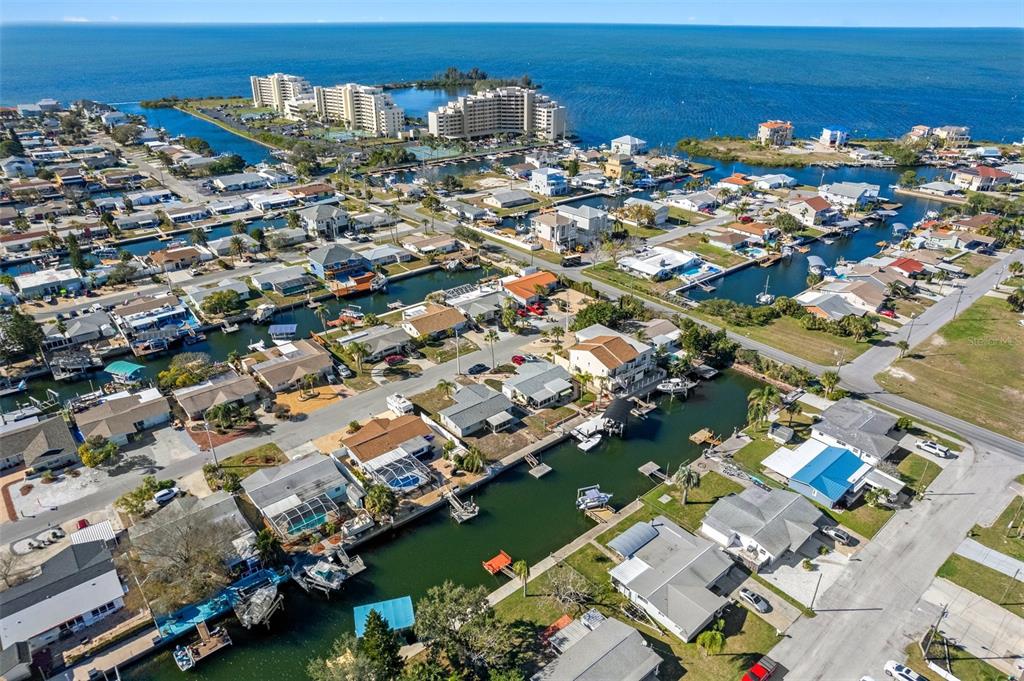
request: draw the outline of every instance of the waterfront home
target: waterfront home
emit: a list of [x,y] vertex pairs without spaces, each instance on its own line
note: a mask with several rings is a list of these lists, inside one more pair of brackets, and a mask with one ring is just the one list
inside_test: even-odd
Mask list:
[[384,266],[413,260],[415,256],[408,251],[400,247],[388,244],[375,246],[358,252],[362,256],[374,266]]
[[483,323],[488,323],[499,319],[508,297],[504,293],[488,288],[479,288],[469,293],[447,299],[445,303],[456,308],[470,319]]
[[245,357],[241,362],[243,369],[251,373],[272,391],[276,393],[291,390],[303,385],[310,375],[317,381],[324,379],[333,372],[334,364],[332,356],[318,344],[304,339],[298,339],[282,345],[277,345]]
[[311,238],[318,239],[335,240],[341,236],[349,224],[349,213],[337,206],[326,204],[319,204],[299,210],[298,214]]
[[530,176],[529,191],[546,196],[560,196],[568,193],[568,188],[564,171],[558,169],[547,167],[543,167],[532,171]]
[[204,219],[210,216],[210,212],[206,205],[183,205],[174,207],[169,207],[163,211],[168,219],[174,224],[182,224]]
[[100,116],[100,120],[105,127],[112,128],[121,125],[127,124],[129,121],[127,114],[116,110],[105,113]]
[[549,211],[534,215],[531,219],[531,228],[534,235],[542,246],[546,249],[558,253],[575,250],[576,245],[576,222],[560,212]]
[[64,419],[58,415],[34,420],[28,419],[11,423],[0,430],[0,469],[6,469],[22,465],[34,471],[53,470],[78,462],[77,444]]
[[604,680],[657,681],[659,669],[663,659],[653,650],[639,631],[618,619],[606,618],[595,610],[591,610],[580,619],[571,621],[548,638],[548,643],[560,654],[531,677],[531,681],[593,681]]
[[127,590],[119,578],[110,552],[101,541],[70,545],[43,562],[35,576],[0,593],[0,648],[6,648],[19,642],[26,642],[31,650],[37,650],[93,625],[124,607],[124,596]]
[[1018,162],[998,166],[998,169],[1009,174],[1012,182],[1024,182],[1024,163]]
[[483,384],[473,383],[460,387],[453,395],[454,404],[440,411],[439,416],[440,423],[452,433],[461,438],[484,432],[499,432],[510,428],[520,420],[514,413],[514,405],[508,397]]
[[34,200],[50,198],[61,196],[60,192],[54,183],[35,178],[30,179],[23,179],[9,180],[8,185],[12,194],[16,197],[25,200]]
[[251,296],[251,291],[245,283],[237,279],[226,278],[216,282],[197,285],[188,285],[182,288],[189,302],[198,310],[202,310],[205,302],[209,297],[217,293],[231,291],[237,294],[242,301],[248,300]]
[[914,191],[941,196],[951,196],[961,194],[962,192],[961,188],[949,182],[941,181],[933,181],[914,187]]
[[286,540],[294,539],[309,531],[316,530],[325,523],[340,518],[339,503],[355,508],[360,507],[365,494],[357,481],[346,474],[331,457],[318,454],[307,454],[279,466],[259,469],[242,481],[243,490],[249,499],[260,512],[273,530]]
[[512,189],[510,190],[503,190],[494,192],[490,195],[483,199],[483,203],[496,208],[503,209],[507,209],[533,203],[537,200],[531,195],[525,191],[518,189]]
[[567,349],[568,369],[573,375],[587,375],[593,378],[592,386],[615,393],[635,390],[650,382],[656,372],[656,355],[652,347],[632,337],[598,324],[575,332],[576,343]]
[[637,337],[651,344],[656,348],[672,351],[678,349],[678,343],[681,336],[681,331],[674,323],[666,319],[655,318],[641,323],[642,330],[637,332]]
[[429,303],[403,311],[403,320],[400,326],[412,337],[440,338],[465,331],[469,325],[469,321],[458,309]]
[[793,201],[788,204],[786,209],[788,213],[794,216],[803,225],[809,227],[819,226],[828,222],[835,215],[835,211],[831,203],[821,196],[815,196],[801,198]]
[[[0,226],[10,226],[20,215],[18,209],[12,206],[0,206]],[[0,240],[0,247],[3,247],[3,242]],[[7,234],[6,234],[2,236],[12,236]]]
[[888,268],[893,270],[904,277],[912,279],[923,275],[926,271],[925,264],[913,258],[901,257],[888,264]]
[[175,194],[169,190],[164,188],[132,192],[124,195],[125,198],[132,202],[133,207],[152,205],[173,201],[177,198]]
[[646,153],[647,149],[647,142],[639,138],[629,135],[625,135],[611,140],[610,147],[610,152],[614,154],[622,154],[630,156]]
[[838,182],[830,184],[821,185],[818,189],[818,194],[832,205],[846,208],[857,209],[878,201],[880,186],[874,184],[859,182]]
[[305,229],[299,228],[282,227],[280,228],[268,230],[265,234],[265,240],[271,248],[278,249],[287,248],[307,241],[309,237]]
[[11,179],[21,177],[34,177],[36,171],[34,163],[30,160],[21,156],[10,156],[0,161],[0,170],[6,178]]
[[163,272],[168,272],[191,268],[200,263],[205,259],[211,259],[208,254],[204,259],[204,254],[194,246],[171,248],[150,252],[146,258],[151,264]]
[[756,138],[761,145],[778,147],[787,146],[792,143],[793,139],[794,128],[791,122],[778,120],[762,121],[758,126]]
[[287,192],[297,199],[306,204],[310,204],[320,202],[335,197],[335,190],[331,185],[324,183],[314,183],[305,185],[287,188]]
[[823,293],[817,290],[811,290],[797,296],[796,300],[802,304],[806,310],[817,317],[834,321],[839,321],[845,317],[850,316],[861,317],[868,313],[862,308],[855,307],[846,301],[841,295],[834,293]]
[[361,255],[346,246],[339,244],[329,244],[310,251],[307,258],[310,269],[315,276],[323,280],[329,280],[339,278],[345,278],[349,275],[361,273],[372,269],[372,265]]
[[191,315],[187,307],[181,304],[180,298],[170,293],[163,293],[155,295],[141,295],[118,304],[110,312],[111,318],[124,335],[128,336],[137,331],[142,331],[161,327],[167,325],[176,325],[189,319]]
[[423,188],[416,184],[412,183],[394,183],[389,186],[390,190],[398,194],[401,198],[413,200],[419,200],[425,196],[425,192]]
[[568,181],[571,186],[588,190],[593,191],[603,188],[607,185],[607,180],[603,172],[599,170],[583,170],[575,176],[571,177]]
[[655,281],[660,281],[674,277],[681,273],[700,267],[703,263],[700,257],[689,251],[682,251],[660,246],[654,246],[637,251],[632,255],[620,257],[616,264],[619,269],[632,275]]
[[145,228],[150,227],[154,227],[160,224],[160,217],[154,212],[137,211],[127,215],[115,218],[114,223],[121,231]]
[[296,265],[297,266],[281,266],[252,275],[250,279],[255,286],[262,291],[271,291],[283,296],[292,296],[304,293],[317,285],[316,281],[309,275],[304,267]]
[[886,287],[881,285],[874,281],[861,279],[848,281],[840,280],[831,281],[820,285],[819,289],[822,293],[837,295],[854,308],[862,312],[856,316],[861,316],[865,313],[877,313],[884,305],[887,298]]
[[163,396],[157,388],[149,388],[135,393],[123,392],[102,396],[100,403],[85,410],[73,414],[74,421],[82,438],[87,440],[91,437],[101,437],[120,446],[126,445],[143,431],[165,424],[170,420],[170,405],[167,397]]
[[629,210],[635,206],[641,206],[650,209],[653,213],[653,224],[658,225],[664,224],[668,218],[668,207],[659,203],[645,199],[634,197],[630,197],[624,201],[623,206],[627,215],[630,215]]
[[53,219],[63,216],[75,215],[77,211],[74,205],[63,199],[52,200],[40,205],[26,206],[22,211],[24,218],[31,220],[42,220]]
[[952,227],[959,230],[976,231],[984,229],[999,221],[1000,216],[990,213],[980,213],[972,216],[962,216],[955,219],[950,223]]
[[361,213],[350,217],[351,230],[358,232],[367,232],[385,228],[390,226],[400,224],[401,218],[383,212],[369,211],[370,212]]
[[486,216],[487,212],[486,210],[468,203],[452,199],[442,202],[442,209],[458,218],[470,221],[475,221],[481,219]]
[[893,415],[851,398],[844,398],[830,406],[822,412],[819,419],[811,427],[811,437],[831,446],[846,448],[861,459],[873,465],[877,465],[895,452],[899,443],[898,436],[893,436],[897,420]]
[[214,200],[208,204],[209,211],[216,215],[225,215],[243,212],[250,209],[249,201],[243,197],[230,197]]
[[744,237],[748,243],[762,245],[777,236],[779,230],[776,228],[766,223],[757,221],[745,223],[737,221],[726,225],[726,229]]
[[385,324],[379,324],[371,327],[359,329],[341,338],[331,339],[344,346],[356,341],[366,348],[367,352],[362,361],[373,363],[381,361],[385,357],[391,355],[403,355],[409,352],[413,346],[412,337],[403,327],[392,327]]
[[886,266],[881,266],[869,263],[859,263],[845,269],[845,280],[854,282],[868,280],[882,290],[887,290],[889,286],[895,284],[909,291],[916,289],[916,282],[899,271]]
[[251,236],[243,233],[227,236],[207,242],[205,248],[214,255],[220,257],[234,255],[233,249],[237,239],[242,243],[242,253],[254,254],[259,252],[261,247],[259,242]]
[[297,205],[297,200],[292,196],[286,192],[271,191],[251,194],[245,196],[252,208],[265,213],[291,207]]
[[400,244],[407,249],[421,255],[429,255],[435,253],[441,254],[450,253],[460,250],[462,246],[458,240],[451,236],[442,234],[438,235],[425,237],[418,234],[404,237]]
[[732,561],[710,541],[691,534],[663,516],[658,516],[650,521],[637,523],[608,543],[608,548],[624,558],[623,562],[611,569],[609,573],[613,587],[662,626],[685,643],[692,640],[730,603],[717,588],[717,584],[733,566]]
[[769,190],[793,187],[798,184],[796,178],[783,174],[768,174],[759,176],[750,176],[750,180],[752,181],[754,188],[765,191]]
[[502,386],[502,393],[514,402],[535,409],[554,408],[572,400],[575,392],[569,373],[562,367],[543,360],[528,361],[516,367],[515,375],[505,380]]
[[736,494],[720,498],[707,512],[699,530],[702,535],[712,540],[752,570],[757,570],[771,565],[788,553],[800,553],[824,520],[823,514],[802,495],[779,489],[766,490],[752,485]]
[[746,188],[753,188],[754,184],[753,179],[741,173],[734,173],[729,176],[723,178],[715,183],[714,188],[726,192],[737,193],[742,191]]
[[61,324],[57,322],[49,322],[42,325],[43,341],[43,346],[46,351],[69,348],[75,348],[83,345],[115,336],[117,332],[109,315],[106,311],[90,312],[63,320],[63,331],[59,328]]
[[531,173],[539,166],[528,162],[513,164],[505,167],[505,174],[513,178],[526,180],[530,178]]
[[[344,451],[354,465],[369,475],[382,475],[382,484],[387,484],[399,491],[408,491],[409,486],[400,480],[402,476],[390,476],[397,470],[413,472],[419,469],[415,461],[431,457],[433,450],[431,442],[435,434],[423,419],[413,414],[406,414],[393,419],[373,418],[354,433],[340,439]],[[421,476],[421,482],[427,482],[431,479],[429,474]]]
[[518,276],[511,275],[500,280],[500,285],[507,295],[521,306],[531,305],[539,301],[541,297],[550,294],[558,285],[558,278],[550,272],[544,270],[530,271]]
[[609,154],[607,159],[603,166],[603,172],[605,177],[614,180],[622,180],[623,178],[635,175],[636,171],[636,165],[634,161],[631,157],[624,154]]
[[960,148],[966,146],[970,141],[970,128],[965,126],[953,126],[947,125],[931,129],[930,136],[938,140],[944,147],[951,148]]
[[575,226],[575,240],[577,245],[588,247],[598,241],[610,230],[609,216],[607,211],[584,204],[580,206],[562,205],[555,208],[558,214],[571,220]]
[[206,497],[198,497],[190,495],[180,496],[158,509],[155,513],[137,521],[128,531],[132,546],[141,561],[148,566],[167,564],[167,548],[179,545],[182,539],[197,531],[201,532],[209,528],[215,528],[223,562],[231,573],[240,577],[261,565],[254,547],[256,535],[252,527],[240,510],[235,495],[219,489]]
[[296,179],[293,175],[285,171],[278,166],[270,166],[265,164],[261,164],[257,166],[259,174],[267,180],[272,187],[274,187],[292,182]]
[[232,404],[241,406],[255,401],[259,396],[259,388],[253,378],[247,375],[239,375],[233,371],[229,371],[194,386],[174,390],[171,395],[188,418],[197,420],[201,418],[207,409],[217,404]]
[[0,244],[3,248],[3,252],[9,255],[29,251],[33,243],[50,235],[48,230],[43,229],[24,232],[16,232],[0,235]]
[[959,188],[970,191],[989,191],[1011,182],[1012,176],[1008,172],[988,166],[977,165],[972,167],[954,169],[951,174],[951,182]]
[[827,147],[838,149],[845,146],[849,138],[848,130],[844,127],[836,126],[831,126],[823,128],[818,139],[819,143]]
[[81,291],[86,287],[82,278],[74,269],[47,269],[15,276],[15,284],[22,298],[29,299],[59,295]]

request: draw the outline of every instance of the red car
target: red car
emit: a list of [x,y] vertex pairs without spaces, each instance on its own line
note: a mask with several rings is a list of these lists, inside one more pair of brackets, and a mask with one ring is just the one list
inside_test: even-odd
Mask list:
[[83,518],[76,521],[76,530],[80,530],[84,529],[90,525],[88,519]]
[[545,313],[545,307],[540,303],[535,303],[527,307],[529,311],[536,315],[541,316]]
[[524,308],[521,308],[517,309],[516,314],[520,317],[525,317],[529,315],[528,311]]
[[384,360],[389,366],[394,366],[401,363],[405,361],[404,356],[395,354],[396,355],[390,355],[385,357]]
[[511,357],[511,362],[517,366],[523,365],[526,361],[525,357],[521,355],[515,355]]
[[765,655],[747,671],[740,680],[743,681],[766,681],[772,677],[778,668],[778,663]]
[[753,222],[753,218],[747,215],[743,215],[739,217],[739,222],[745,224],[747,224]]
[[896,313],[892,310],[885,309],[880,311],[879,314],[888,318],[892,319],[896,318]]

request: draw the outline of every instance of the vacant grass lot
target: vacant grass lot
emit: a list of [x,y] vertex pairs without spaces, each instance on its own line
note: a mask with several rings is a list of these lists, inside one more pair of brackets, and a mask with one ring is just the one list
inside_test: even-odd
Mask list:
[[688,250],[700,255],[707,261],[724,268],[729,268],[747,261],[742,255],[707,243],[700,234],[688,234],[663,244],[667,247],[682,250]]
[[953,553],[938,570],[937,576],[948,580],[990,601],[1019,616],[1024,618],[1024,583],[1013,579],[1008,575]]
[[925,492],[941,471],[940,467],[930,460],[913,453],[909,453],[897,466],[897,470],[901,479],[911,488],[918,492]]
[[221,460],[220,467],[225,473],[234,473],[243,479],[262,468],[276,466],[288,461],[280,447],[274,443],[268,443]]
[[1024,440],[1024,420],[1020,417],[1024,406],[1024,330],[1017,323],[1018,317],[1004,300],[984,296],[916,349],[913,355],[898,361],[888,370],[877,375],[876,380],[889,391],[1019,440]]
[[1011,501],[991,527],[983,527],[977,524],[972,528],[970,536],[980,543],[995,550],[1024,562],[1024,505],[1024,496],[1017,496]]

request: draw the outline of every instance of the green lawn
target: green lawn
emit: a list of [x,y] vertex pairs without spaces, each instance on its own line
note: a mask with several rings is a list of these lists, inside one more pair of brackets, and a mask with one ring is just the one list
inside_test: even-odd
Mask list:
[[1024,352],[1020,351],[1021,331],[1017,323],[1019,317],[1004,300],[983,296],[955,320],[949,322],[911,354],[875,377],[879,384],[891,392],[1019,440],[1024,440],[1024,420],[1020,416],[1024,403]]
[[[1007,676],[987,663],[973,656],[964,650],[950,646],[949,651],[951,660],[949,669],[954,676],[962,681],[1005,681]],[[927,679],[934,678],[936,674],[925,663],[925,659],[919,644],[916,642],[909,645],[906,650],[907,655],[906,664]],[[945,648],[939,636],[930,648],[929,655],[933,663],[947,670],[945,662]]]
[[633,276],[616,268],[615,262],[603,262],[583,269],[584,274],[600,279],[618,288],[633,292],[640,291],[655,298],[661,298],[671,291],[680,287],[682,282],[674,278],[663,281],[653,281]]
[[669,206],[668,213],[669,218],[687,224],[698,224],[711,218],[703,213],[690,211],[674,206]]
[[433,417],[442,410],[454,404],[454,400],[441,390],[435,387],[414,395],[408,396],[409,400]]
[[[437,364],[442,364],[457,359],[456,347],[454,339],[446,339],[442,341],[431,342],[420,348],[420,351],[425,355],[427,359]],[[469,353],[475,352],[480,349],[476,344],[469,340],[465,339],[461,339],[459,343],[459,353],[462,357]]]
[[1016,496],[1008,505],[996,520],[991,527],[974,526],[969,536],[984,545],[1019,560],[1024,561],[1024,509],[1024,496]]
[[860,499],[852,509],[842,510],[835,510],[818,505],[822,512],[840,524],[868,539],[872,538],[885,524],[893,516],[895,512],[889,509],[872,507]]
[[[575,410],[567,406],[561,406],[554,409],[544,409],[524,418],[524,422],[535,437],[542,438],[550,434],[551,427],[565,420],[575,414]],[[499,386],[496,390],[501,390]]]
[[694,252],[702,256],[705,260],[725,268],[732,267],[748,260],[743,255],[706,243],[706,238],[699,234],[689,234],[665,243],[666,247]]
[[901,479],[911,488],[919,492],[925,492],[941,471],[940,467],[928,459],[913,453],[908,453],[906,457],[898,463],[897,469]]
[[954,583],[998,605],[1020,617],[1024,617],[1024,584],[998,571],[955,554],[950,556],[939,569],[937,575]]
[[280,447],[274,443],[269,443],[220,460],[220,467],[225,473],[229,472],[234,473],[243,479],[262,468],[276,466],[288,461]]
[[750,471],[757,473],[761,470],[761,462],[780,447],[779,444],[766,438],[758,438],[753,441],[734,454],[733,459],[735,463]]

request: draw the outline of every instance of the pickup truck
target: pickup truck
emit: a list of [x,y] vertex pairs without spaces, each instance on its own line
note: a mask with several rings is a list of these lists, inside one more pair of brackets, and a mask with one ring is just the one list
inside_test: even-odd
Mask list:
[[766,681],[772,678],[778,667],[778,663],[765,655],[749,669],[743,676],[740,681]]

